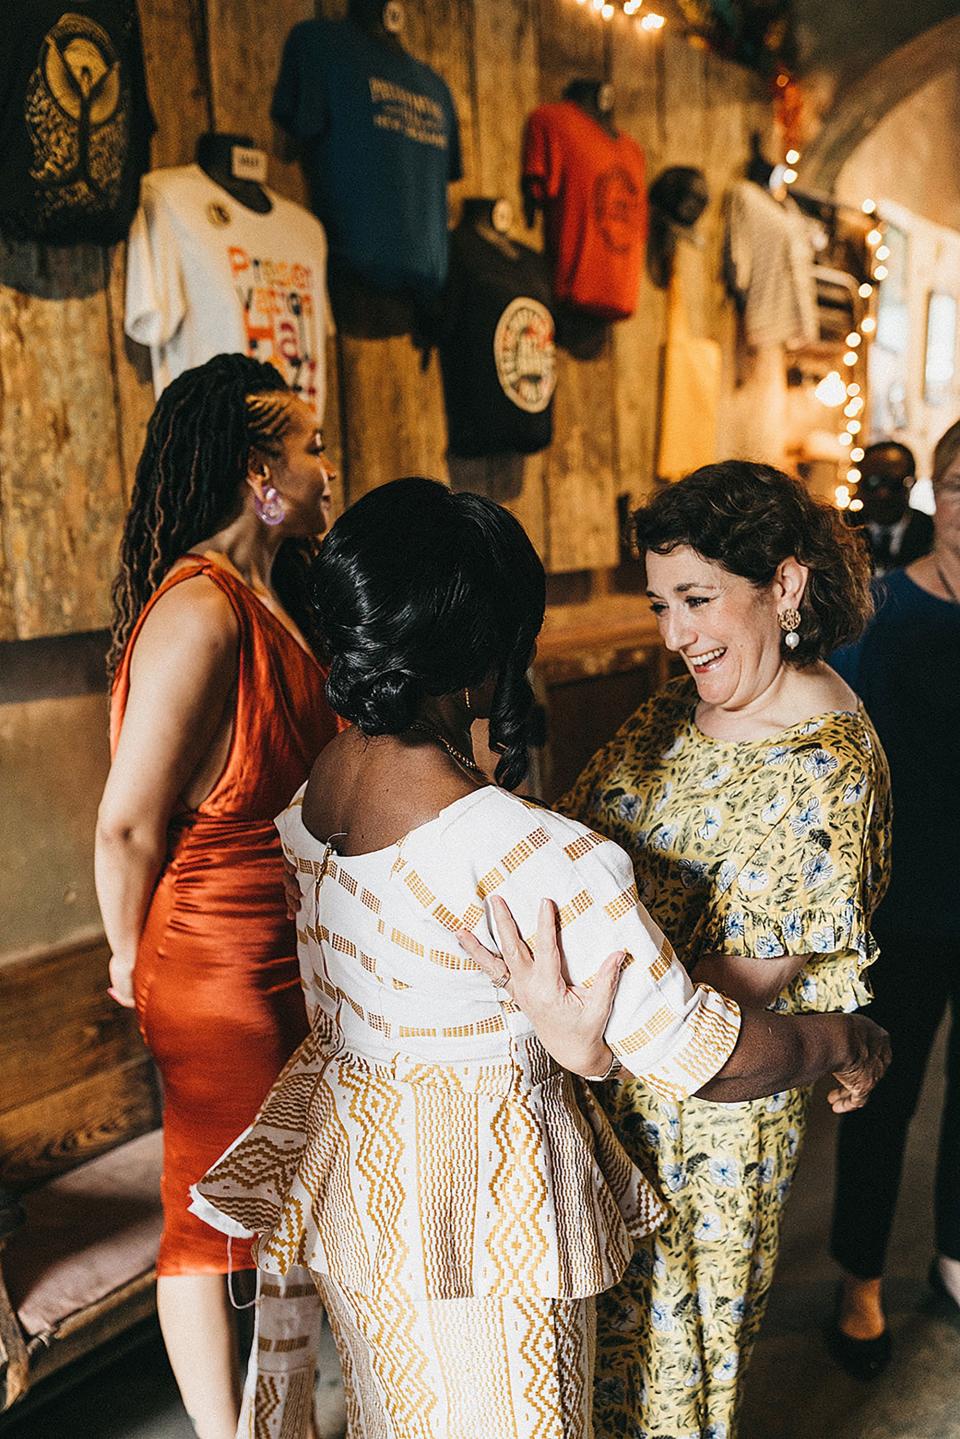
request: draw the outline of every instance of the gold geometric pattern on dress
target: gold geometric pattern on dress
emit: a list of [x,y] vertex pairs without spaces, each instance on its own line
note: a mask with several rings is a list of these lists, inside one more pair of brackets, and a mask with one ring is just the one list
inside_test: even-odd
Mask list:
[[481,901],[485,900],[488,896],[504,883],[504,875],[500,869],[493,867],[477,881],[477,894]]
[[[303,981],[313,1032],[291,1061],[251,1127],[196,1188],[197,1200],[259,1236],[258,1263],[272,1273],[307,1264],[323,1283],[343,1285],[354,1327],[372,1347],[377,1373],[352,1352],[354,1434],[365,1439],[500,1439],[513,1431],[495,1427],[476,1435],[449,1430],[445,1415],[453,1399],[422,1306],[497,1301],[501,1322],[509,1322],[506,1373],[521,1438],[586,1439],[586,1425],[562,1427],[554,1351],[550,1382],[537,1370],[558,1332],[556,1317],[543,1321],[544,1294],[572,1301],[618,1281],[634,1240],[662,1222],[664,1211],[654,1192],[625,1155],[592,1097],[557,1069],[512,1001],[502,999],[451,938],[451,930],[479,928],[484,917],[480,892],[493,881],[529,931],[540,894],[553,895],[565,924],[564,953],[573,982],[590,981],[611,945],[610,905],[618,913],[632,881],[627,858],[612,845],[589,842],[575,825],[539,809],[533,830],[527,807],[493,789],[448,827],[435,854],[408,835],[409,859],[391,850],[364,862],[360,884],[349,857],[329,858],[306,895],[298,936]],[[736,1016],[707,990],[696,997],[680,965],[670,964],[655,983],[649,971],[663,966],[664,938],[633,899],[616,924],[614,940],[635,959],[624,971],[608,1037],[616,1053],[634,1036],[632,1062],[651,1085],[686,1093],[721,1064],[736,1038]],[[281,835],[297,860],[318,852],[294,810]],[[263,1362],[294,1363],[300,1352],[269,1349]],[[518,1332],[529,1329],[526,1360],[518,1351]],[[523,1317],[514,1302],[521,1296],[533,1307]]]
[[615,922],[639,905],[639,898],[636,884],[634,882],[604,906],[605,912]]
[[475,962],[463,953],[455,954],[449,951],[431,947],[429,954],[430,962],[443,968],[454,971],[465,970],[477,970],[478,967]]
[[564,1432],[554,1328],[554,1315],[546,1310],[542,1304],[523,1298],[517,1300],[517,1308],[527,1322],[519,1341],[518,1352],[526,1364],[529,1376],[523,1390],[523,1396],[532,1410],[534,1422],[528,1431],[531,1439],[555,1439]]
[[580,858],[593,848],[606,842],[602,836],[592,831],[588,831],[564,846],[564,854],[573,862]]
[[354,1161],[368,1188],[367,1216],[380,1237],[381,1258],[377,1270],[377,1295],[356,1297],[358,1315],[363,1315],[374,1371],[392,1396],[395,1409],[392,1416],[401,1434],[429,1436],[430,1416],[438,1401],[425,1381],[429,1360],[416,1341],[413,1307],[401,1279],[408,1252],[399,1224],[405,1196],[401,1181],[403,1145],[397,1123],[400,1116],[400,1097],[395,1086],[381,1083],[369,1074],[361,1082],[344,1066],[341,1077],[351,1096],[348,1113],[360,1132]]
[[498,1158],[489,1185],[495,1208],[495,1218],[486,1239],[486,1249],[496,1271],[496,1277],[489,1286],[489,1293],[500,1296],[537,1292],[536,1275],[548,1252],[548,1240],[542,1225],[542,1211],[548,1192],[545,1177],[537,1161],[543,1141],[524,1096],[518,1095],[515,1100],[505,1099],[497,1107],[492,1117],[491,1134]]
[[651,965],[649,971],[651,978],[656,982],[665,976],[669,971],[676,958],[674,951],[668,940],[664,939],[663,943],[657,957]]
[[511,874],[517,869],[537,850],[549,844],[549,837],[543,828],[538,827],[517,843],[503,858],[501,862],[504,868]]
[[593,899],[587,890],[583,889],[578,892],[569,903],[561,907],[558,913],[558,923],[562,930],[591,907],[593,903]]
[[394,944],[419,957],[424,957],[424,945],[419,941],[396,928],[391,928],[390,939]]
[[436,901],[436,896],[429,888],[415,870],[411,869],[404,877],[404,882],[414,897],[423,907],[428,909],[432,907]]
[[420,1157],[418,1190],[424,1263],[428,1292],[440,1300],[471,1296],[474,1288],[473,1257],[475,1250],[479,1171],[478,1150],[480,1139],[476,1096],[465,1092],[448,1066],[423,1066],[410,1077],[429,1081],[414,1084],[417,1153]]
[[380,899],[367,888],[363,887],[360,894],[361,902],[375,914],[380,915],[382,908]]

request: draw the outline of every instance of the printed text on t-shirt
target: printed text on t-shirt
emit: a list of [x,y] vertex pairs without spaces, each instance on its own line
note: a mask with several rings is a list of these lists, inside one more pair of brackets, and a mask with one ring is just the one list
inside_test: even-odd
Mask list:
[[371,76],[369,80],[370,95],[374,107],[373,122],[377,127],[397,132],[406,138],[441,149],[449,147],[443,106],[431,98],[414,92],[387,80]]
[[276,364],[294,392],[311,405],[315,405],[317,395],[316,312],[313,270],[307,265],[251,256],[242,246],[230,246],[228,252],[231,272],[243,314],[248,355],[260,361]]

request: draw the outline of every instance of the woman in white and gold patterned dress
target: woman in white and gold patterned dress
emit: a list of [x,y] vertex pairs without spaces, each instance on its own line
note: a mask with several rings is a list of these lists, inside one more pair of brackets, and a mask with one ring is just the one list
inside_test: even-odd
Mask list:
[[[832,1069],[846,1070],[853,1102],[866,1092],[883,1060],[879,1030],[839,1015],[765,1022],[705,986],[695,987],[640,904],[627,855],[580,825],[487,784],[470,757],[470,720],[486,715],[504,785],[522,778],[530,697],[525,671],[543,615],[544,572],[519,524],[495,504],[424,480],[405,480],[369,493],[334,526],[316,570],[316,603],[331,662],[330,701],[355,724],[321,754],[309,781],[278,821],[286,852],[300,875],[300,958],[312,1029],[253,1123],[195,1189],[195,1212],[229,1233],[256,1234],[261,1286],[260,1328],[245,1411],[257,1435],[302,1435],[311,1303],[300,1282],[308,1270],[327,1309],[344,1369],[350,1439],[587,1439],[592,1434],[593,1298],[622,1276],[636,1240],[663,1220],[663,1203],[627,1158],[588,1091],[568,1071],[599,1077],[615,1059],[664,1095],[742,1099]],[[505,962],[481,947],[497,929],[506,953],[524,954],[502,901],[536,942],[537,963],[552,970],[560,1017],[534,1028],[508,995]],[[561,929],[567,983],[561,980],[556,929]]]

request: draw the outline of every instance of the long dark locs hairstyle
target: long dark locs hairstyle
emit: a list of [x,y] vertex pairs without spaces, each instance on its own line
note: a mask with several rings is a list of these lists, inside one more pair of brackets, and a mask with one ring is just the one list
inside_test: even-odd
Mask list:
[[[173,563],[196,543],[223,526],[239,512],[251,450],[275,459],[281,452],[281,442],[291,422],[288,387],[275,367],[238,354],[222,354],[178,376],[161,394],[149,422],[120,546],[120,566],[112,587],[113,617],[107,664],[112,677],[141,611]],[[304,570],[295,545],[287,541],[275,561],[274,580],[287,608],[300,609],[290,591],[297,589],[293,575]]]

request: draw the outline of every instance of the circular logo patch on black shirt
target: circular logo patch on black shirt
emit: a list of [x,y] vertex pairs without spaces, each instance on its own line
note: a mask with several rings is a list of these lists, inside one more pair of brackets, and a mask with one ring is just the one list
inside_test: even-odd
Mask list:
[[494,357],[498,379],[505,394],[517,407],[529,413],[540,413],[548,407],[556,386],[556,358],[553,317],[544,305],[530,297],[517,297],[507,305],[497,324],[494,336]]

